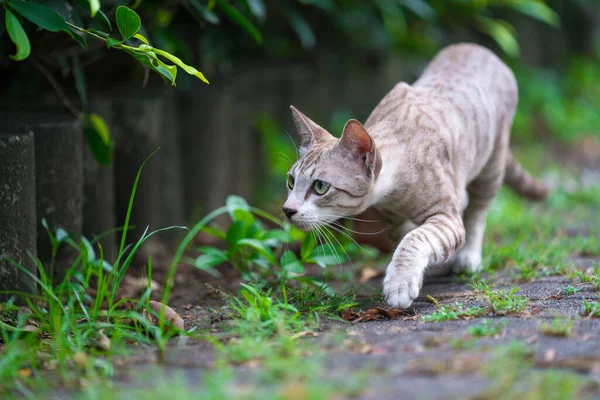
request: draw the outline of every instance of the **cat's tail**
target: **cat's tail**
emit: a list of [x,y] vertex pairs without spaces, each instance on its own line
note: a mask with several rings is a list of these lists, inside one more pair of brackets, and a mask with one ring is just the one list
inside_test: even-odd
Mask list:
[[531,200],[542,200],[546,198],[549,192],[548,187],[540,181],[532,177],[529,173],[525,171],[514,157],[512,153],[509,151],[506,163],[506,167],[504,179],[504,184],[505,184],[519,194]]

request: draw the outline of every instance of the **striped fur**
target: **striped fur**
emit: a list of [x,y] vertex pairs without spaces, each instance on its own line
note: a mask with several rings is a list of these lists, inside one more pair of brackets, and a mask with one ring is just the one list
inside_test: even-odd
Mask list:
[[[481,251],[487,209],[503,182],[519,193],[531,199],[543,199],[547,193],[546,188],[523,170],[509,151],[509,134],[518,99],[517,85],[513,74],[508,67],[489,50],[474,44],[458,44],[446,48],[437,55],[414,84],[399,83],[380,101],[363,126],[354,119],[348,122],[339,140],[292,107],[301,140],[302,155],[289,171],[294,183],[284,207],[295,212],[290,216],[293,223],[308,229],[330,223],[338,218],[357,215],[373,207],[384,219],[391,237],[399,243],[386,272],[382,289],[390,306],[407,308],[418,295],[426,269],[428,273],[447,265],[455,272],[478,271],[481,266]],[[327,193],[318,196],[313,187],[315,180],[321,180],[332,185]]]

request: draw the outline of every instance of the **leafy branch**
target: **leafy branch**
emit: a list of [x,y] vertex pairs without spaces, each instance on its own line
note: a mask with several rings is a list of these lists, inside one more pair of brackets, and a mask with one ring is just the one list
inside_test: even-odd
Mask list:
[[[31,50],[29,39],[20,21],[19,16],[24,18],[41,28],[53,32],[63,31],[79,42],[83,47],[88,46],[84,35],[88,35],[105,42],[108,48],[115,48],[126,52],[136,59],[149,69],[157,73],[175,85],[178,67],[182,69],[189,74],[195,76],[204,82],[209,83],[205,76],[195,68],[186,64],[176,56],[165,51],[151,46],[148,40],[138,32],[141,27],[141,19],[135,11],[125,6],[119,6],[116,11],[116,22],[122,39],[116,39],[106,32],[91,28],[86,29],[66,20],[62,16],[52,9],[42,5],[21,0],[11,0],[3,3],[5,11],[5,26],[11,40],[16,46],[16,53],[10,56],[13,60],[20,61],[29,58]],[[90,1],[92,16],[99,11],[99,1]],[[124,43],[131,39],[136,39],[142,43],[135,47]],[[161,60],[159,56],[163,57],[173,64],[169,64]],[[106,22],[110,27],[110,22],[103,13]]]

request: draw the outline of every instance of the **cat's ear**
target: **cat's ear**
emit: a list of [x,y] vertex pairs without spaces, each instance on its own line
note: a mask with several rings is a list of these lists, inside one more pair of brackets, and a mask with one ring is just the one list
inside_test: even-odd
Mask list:
[[361,124],[356,119],[351,119],[346,124],[339,142],[338,145],[341,150],[347,154],[351,154],[357,159],[365,163],[365,166],[370,174],[373,173],[377,177],[381,169],[382,163],[374,141]]
[[301,155],[305,153],[308,147],[309,147],[313,144],[324,140],[331,136],[327,131],[311,120],[293,106],[290,106],[294,120],[300,139],[300,151]]

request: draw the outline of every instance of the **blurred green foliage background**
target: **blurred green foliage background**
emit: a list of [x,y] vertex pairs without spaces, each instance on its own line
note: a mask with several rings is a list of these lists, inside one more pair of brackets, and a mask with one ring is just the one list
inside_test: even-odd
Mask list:
[[[77,0],[73,1],[31,0],[54,10],[69,24],[88,29],[99,29],[119,38],[114,21],[117,7],[125,4],[141,16],[140,32],[151,44],[198,68],[212,84],[208,86],[185,73],[177,75],[177,88],[171,89],[155,74],[149,75],[146,67],[94,38],[88,38],[86,48],[63,32],[49,32],[22,18],[23,27],[31,42],[31,62],[10,60],[15,48],[3,25],[0,29],[1,108],[61,106],[64,101],[55,95],[56,88],[46,76],[50,74],[76,108],[86,109],[88,101],[106,94],[125,91],[127,95],[149,97],[147,87],[158,87],[151,97],[175,90],[183,135],[181,141],[184,174],[192,175],[195,184],[219,193],[214,196],[198,193],[187,195],[188,210],[198,206],[204,211],[222,204],[227,194],[233,192],[264,202],[278,202],[284,187],[282,178],[296,155],[292,140],[295,136],[287,110],[289,103],[299,104],[303,111],[336,134],[350,117],[364,118],[395,81],[415,79],[429,58],[445,45],[460,41],[474,41],[490,47],[513,68],[520,84],[520,103],[514,126],[513,144],[543,143],[553,146],[574,146],[584,140],[597,142],[600,135],[600,66],[600,2],[592,0],[172,0],[101,1],[98,13],[93,10],[97,1]],[[217,162],[231,171],[214,178],[197,171],[218,168]],[[16,0],[0,0],[0,10],[14,10]],[[134,38],[123,41],[128,45],[140,45]],[[195,161],[186,151],[208,162]]]

